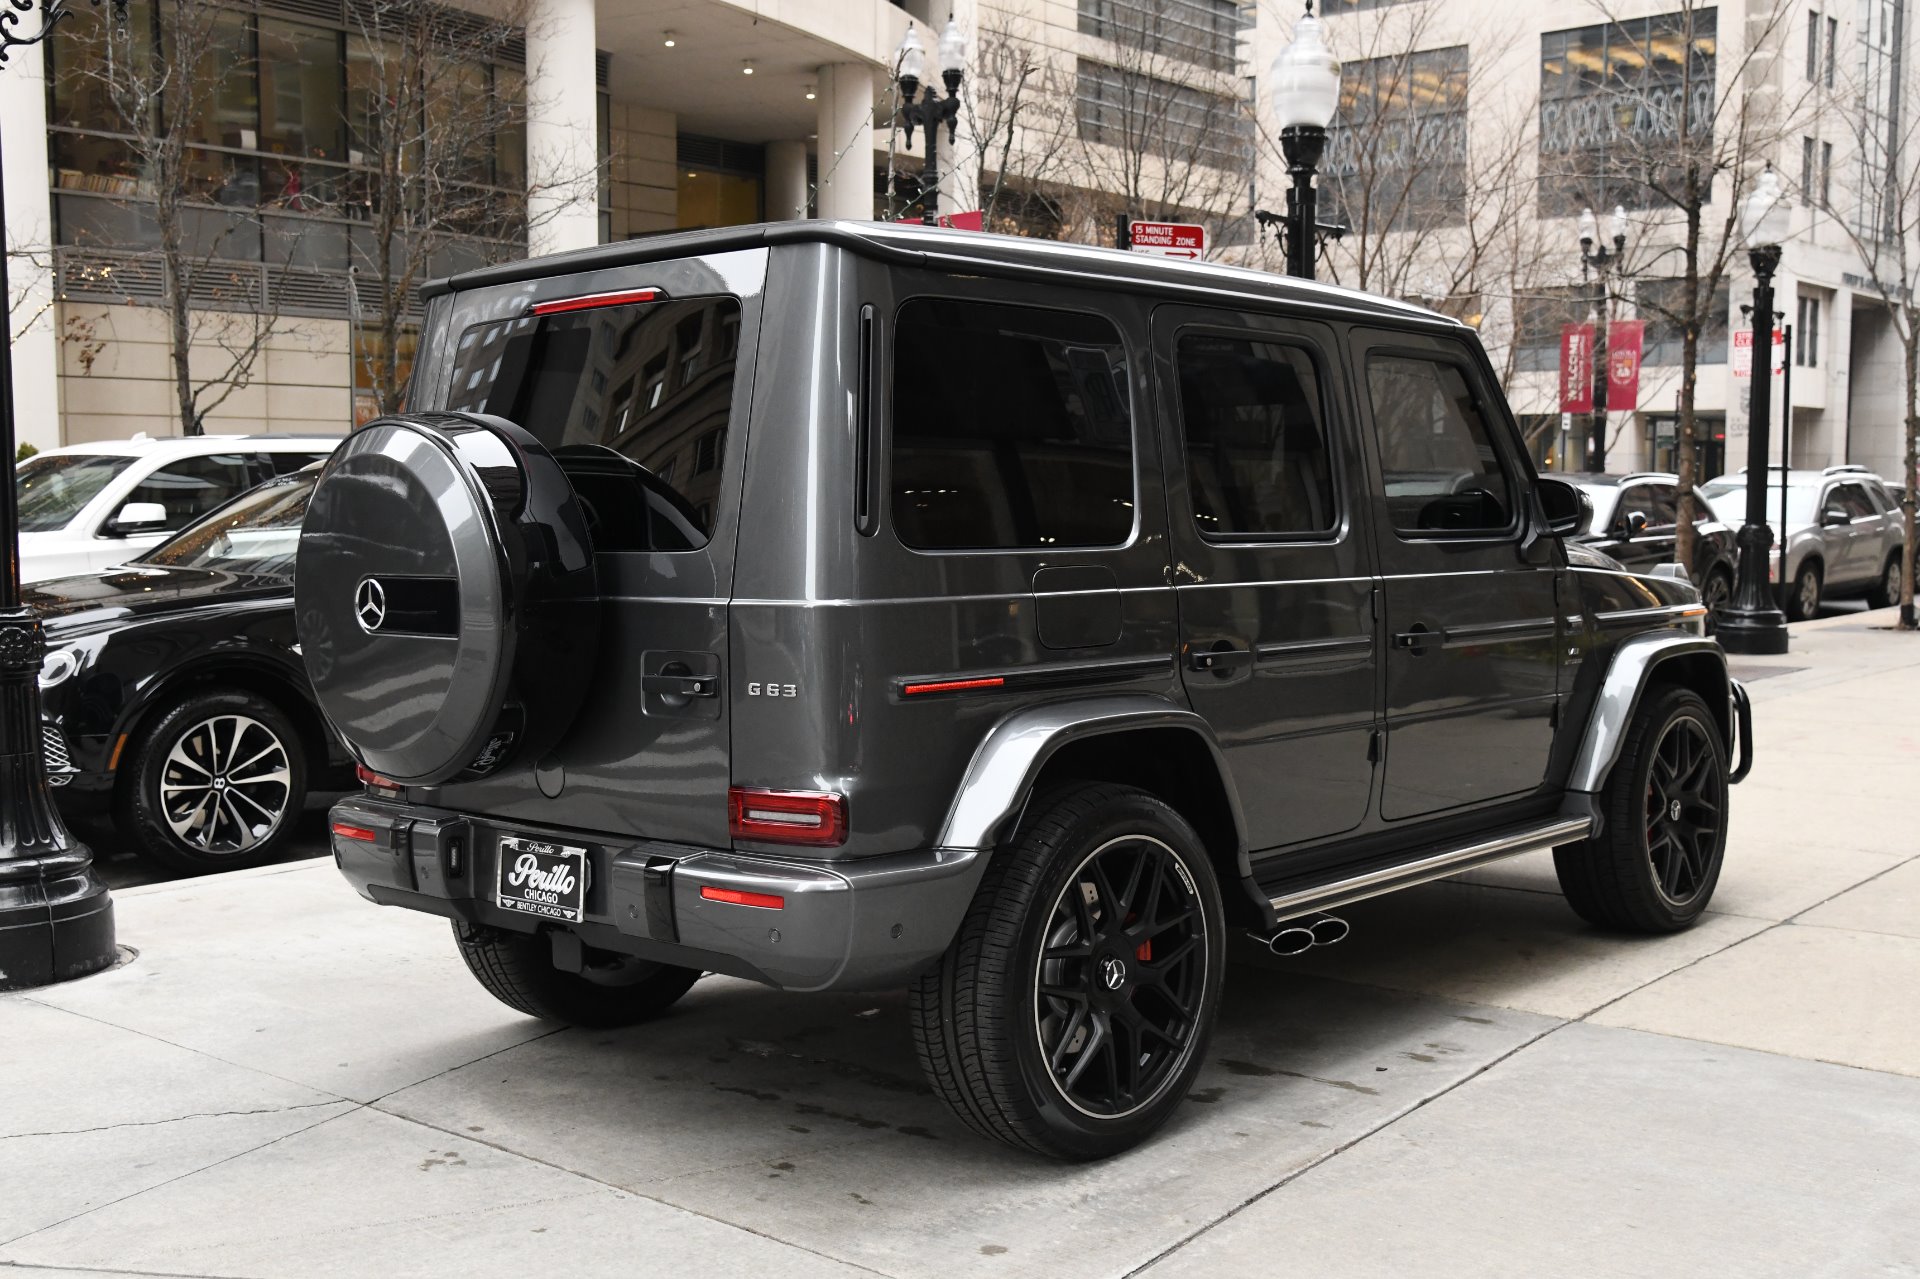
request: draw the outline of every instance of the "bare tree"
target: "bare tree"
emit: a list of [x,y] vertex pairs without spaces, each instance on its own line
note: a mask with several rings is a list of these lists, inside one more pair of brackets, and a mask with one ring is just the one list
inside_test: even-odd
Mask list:
[[[380,414],[399,410],[405,390],[402,351],[417,314],[417,286],[425,279],[454,269],[523,256],[528,232],[525,77],[502,63],[508,46],[520,36],[530,5],[516,0],[483,16],[421,0],[363,0],[351,8],[357,27],[347,109],[352,178],[348,189],[334,197],[348,215],[364,221],[364,233],[354,238],[354,306],[366,333],[361,359]],[[598,179],[590,172],[536,175],[544,185],[569,185]]]
[[[1659,287],[1637,289],[1636,304],[1681,334],[1677,444],[1678,562],[1691,563],[1697,502],[1695,495],[1696,392],[1702,340],[1741,247],[1737,213],[1744,191],[1781,140],[1798,108],[1783,99],[1779,47],[1790,6],[1783,0],[1753,6],[1740,29],[1722,29],[1710,0],[1674,0],[1673,12],[1634,20],[1604,8],[1609,64],[1596,91],[1591,70],[1549,54],[1549,82],[1542,91],[1540,180],[1543,211],[1567,214],[1583,206],[1606,209],[1618,204],[1642,212],[1642,233],[1634,237],[1624,276],[1645,276],[1658,259],[1677,254],[1681,271]],[[1612,49],[1624,52],[1614,65]]]
[[1094,37],[1078,62],[1071,96],[1077,145],[1072,148],[1072,187],[1065,192],[1072,238],[1104,239],[1112,215],[1143,217],[1201,216],[1218,225],[1245,213],[1254,142],[1249,107],[1241,93],[1232,41],[1220,42],[1221,33],[1195,29],[1190,14],[1167,0],[1099,0],[1083,26]]
[[[1878,297],[1902,349],[1902,517],[1905,531],[1899,621],[1902,630],[1920,629],[1915,603],[1917,459],[1920,455],[1920,270],[1920,165],[1914,150],[1920,143],[1920,121],[1913,110],[1898,107],[1914,85],[1899,82],[1904,59],[1889,55],[1901,33],[1876,26],[1862,33],[1866,53],[1854,82],[1843,85],[1846,107],[1834,114],[1848,130],[1851,155],[1842,155],[1857,176],[1851,209],[1828,209],[1826,182],[1821,180],[1819,190],[1802,193],[1804,201],[1830,214],[1866,266],[1867,286],[1858,292]],[[1861,10],[1866,22],[1885,24],[1890,14]]]
[[984,228],[1021,234],[1058,230],[1057,193],[1073,184],[1069,166],[1077,146],[1072,84],[1058,63],[1040,46],[1022,20],[1005,16],[981,26],[973,92],[963,97],[962,109],[970,118],[970,136],[977,140],[978,154],[957,156],[955,164],[974,164],[980,171]]
[[136,218],[151,220],[161,304],[167,312],[171,377],[182,433],[201,434],[208,414],[250,382],[269,341],[279,328],[277,301],[266,288],[256,249],[260,234],[258,174],[205,145],[222,141],[216,132],[237,83],[252,76],[253,62],[244,15],[201,0],[150,0],[147,22],[91,24],[85,32],[63,32],[58,38],[99,42],[98,56],[70,60],[62,73],[88,83],[68,90],[91,89],[109,106],[134,173],[118,181]]

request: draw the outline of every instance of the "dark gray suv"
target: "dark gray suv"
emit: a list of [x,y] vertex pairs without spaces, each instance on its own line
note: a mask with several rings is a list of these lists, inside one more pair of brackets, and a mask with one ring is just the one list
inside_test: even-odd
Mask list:
[[1551,847],[1571,906],[1600,927],[1657,934],[1694,923],[1714,891],[1749,720],[1693,587],[1673,576],[1634,573],[1571,539],[1587,511],[1574,486],[1536,476],[1472,330],[1396,302],[1251,272],[963,232],[808,221],[665,237],[479,271],[432,287],[409,413],[358,430],[330,462],[311,503],[297,573],[299,629],[321,705],[364,767],[365,792],[332,810],[333,853],[349,881],[372,901],[446,916],[477,980],[514,1009],[577,1026],[623,1026],[662,1012],[707,971],[800,991],[908,987],[918,1053],[934,1090],[978,1132],[1053,1157],[1096,1158],[1140,1141],[1176,1109],[1203,1061],[1233,932],[1290,953],[1344,934],[1336,907],[1523,852]]

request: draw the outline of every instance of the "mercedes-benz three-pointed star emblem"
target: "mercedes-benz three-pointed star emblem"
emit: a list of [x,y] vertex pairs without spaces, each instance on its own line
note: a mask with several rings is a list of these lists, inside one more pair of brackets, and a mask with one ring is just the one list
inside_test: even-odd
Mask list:
[[376,579],[369,577],[360,582],[355,594],[354,607],[356,620],[364,631],[371,633],[378,631],[385,621],[387,613],[387,604],[383,586]]

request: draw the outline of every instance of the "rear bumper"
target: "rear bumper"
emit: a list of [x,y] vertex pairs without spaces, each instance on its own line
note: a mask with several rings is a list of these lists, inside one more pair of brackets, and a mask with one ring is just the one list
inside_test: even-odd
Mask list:
[[[372,901],[519,932],[561,928],[590,947],[749,979],[792,991],[899,988],[947,948],[985,869],[985,856],[974,850],[924,850],[842,862],[791,861],[676,844],[607,838],[356,796],[333,806],[329,829],[345,826],[373,835],[372,839],[330,834],[335,862],[358,893]],[[582,922],[554,925],[499,908],[493,899],[499,838],[506,833],[587,846],[589,871]],[[710,900],[700,894],[704,886],[782,898],[779,909]]]

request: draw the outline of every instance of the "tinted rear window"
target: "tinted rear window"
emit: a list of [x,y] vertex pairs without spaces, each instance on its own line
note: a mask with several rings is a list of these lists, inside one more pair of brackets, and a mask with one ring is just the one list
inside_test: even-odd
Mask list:
[[539,438],[565,465],[587,512],[597,550],[695,550],[708,541],[719,496],[740,340],[740,305],[731,297],[627,305],[475,325],[460,336],[446,408],[489,413],[511,420]]
[[900,309],[896,329],[892,411],[891,504],[893,524],[902,543],[921,549],[1010,549],[1107,546],[1125,542],[1134,523],[1134,468],[1125,353],[1117,330],[1105,319],[1087,314],[939,299],[914,299]]

